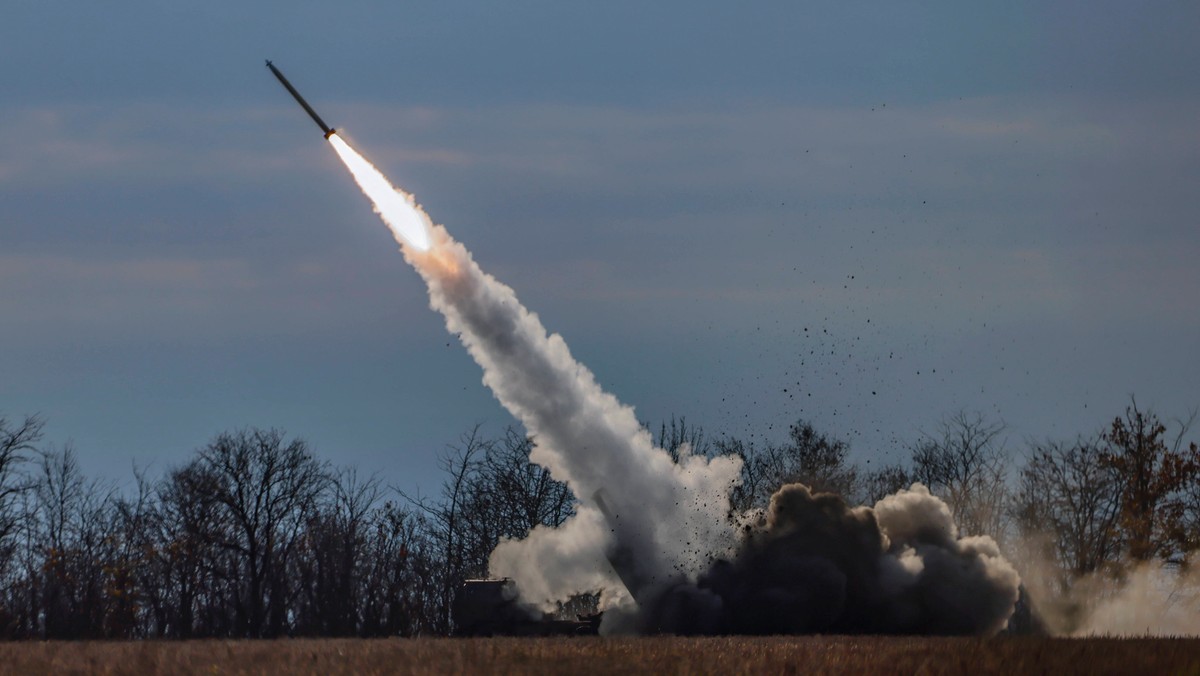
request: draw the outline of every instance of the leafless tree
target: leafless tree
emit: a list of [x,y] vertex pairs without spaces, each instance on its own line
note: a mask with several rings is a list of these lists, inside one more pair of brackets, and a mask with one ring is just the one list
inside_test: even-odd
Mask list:
[[481,436],[478,425],[461,437],[459,445],[449,447],[438,460],[447,476],[442,485],[440,501],[401,493],[423,516],[431,538],[440,549],[441,565],[438,583],[438,616],[436,629],[439,633],[448,634],[452,625],[450,611],[455,593],[464,578],[486,576],[486,554],[481,554],[477,528],[471,528],[468,504],[472,479],[479,470],[480,459],[492,444]]
[[1065,590],[1075,578],[1098,571],[1120,559],[1123,546],[1119,521],[1121,492],[1119,473],[1102,461],[1103,449],[1098,439],[1082,438],[1072,443],[1048,442],[1033,444],[1022,469],[1014,505],[1018,527],[1029,542],[1045,542],[1049,546],[1044,558],[1054,561],[1060,571],[1059,584]]
[[224,572],[226,582],[235,584],[235,636],[279,636],[284,628],[289,602],[296,591],[288,582],[286,572],[307,520],[329,482],[325,464],[314,459],[303,439],[287,441],[280,430],[249,429],[220,435],[197,453],[198,473],[208,475],[200,487],[211,492],[202,497],[219,505],[232,526],[219,533],[219,546],[232,555],[234,567]]
[[232,623],[224,621],[225,611],[214,612],[213,605],[223,605],[216,581],[226,576],[226,561],[229,557],[222,544],[233,539],[230,529],[232,522],[217,500],[219,477],[199,462],[192,462],[170,472],[157,486],[155,492],[154,518],[151,527],[147,561],[139,570],[145,579],[147,602],[151,605],[154,621],[153,636],[183,638],[227,635],[226,628]]
[[450,448],[441,460],[446,476],[440,501],[409,498],[410,503],[419,509],[430,530],[431,539],[439,544],[443,552],[444,572],[440,577],[441,631],[450,629],[450,604],[463,579],[487,576],[489,556],[502,538],[523,538],[534,526],[559,526],[574,512],[575,498],[564,483],[554,480],[546,469],[532,463],[528,457],[534,441],[511,428],[498,440],[483,440],[477,427],[463,436],[459,445]]
[[873,506],[880,500],[901,490],[909,488],[914,481],[911,470],[901,465],[889,465],[879,469],[865,473],[860,480],[859,490],[861,503],[868,506]]
[[682,451],[686,448],[689,454],[706,457],[710,457],[716,448],[709,440],[701,427],[688,424],[686,418],[682,416],[678,418],[672,416],[669,422],[665,421],[660,424],[660,428],[654,438],[654,444],[658,447],[666,450],[674,461],[679,461]]
[[18,531],[23,521],[22,499],[31,487],[31,481],[27,469],[28,461],[37,450],[36,446],[41,439],[44,423],[38,416],[27,416],[21,423],[11,423],[4,417],[0,415],[0,589],[4,590],[0,596],[0,637],[18,635],[21,630],[24,603],[18,581],[20,577],[15,565],[18,554]]
[[783,485],[797,482],[805,484],[816,491],[836,493],[852,499],[858,489],[859,471],[848,459],[849,445],[844,441],[819,432],[808,421],[799,421],[789,427],[788,441],[783,444],[767,444],[757,446],[734,439],[723,439],[716,445],[719,453],[736,455],[742,459],[741,483],[733,492],[731,505],[735,513],[766,506],[772,494]]
[[44,450],[39,453],[27,520],[30,569],[26,571],[35,591],[31,598],[37,609],[31,629],[44,637],[67,638],[101,638],[106,636],[106,621],[109,609],[112,567],[117,555],[117,540],[113,536],[115,517],[112,487],[99,482],[88,481],[80,471],[74,450],[69,446],[58,451]]
[[42,438],[44,423],[38,416],[28,416],[19,424],[10,424],[6,418],[0,415],[0,576],[5,572],[10,554],[8,541],[19,523],[19,516],[16,504],[19,498],[30,486],[30,481],[23,466],[30,458],[30,454],[36,452],[36,445]]
[[550,471],[528,460],[534,441],[510,426],[502,439],[488,446],[478,476],[474,478],[471,486],[473,497],[482,502],[475,505],[480,516],[491,516],[495,525],[491,529],[497,537],[522,538],[532,529],[539,526],[557,527],[573,514],[574,497],[566,484],[551,478]]
[[789,443],[773,456],[782,460],[777,468],[783,484],[798,481],[807,485],[815,491],[830,492],[846,497],[851,497],[857,488],[858,469],[848,461],[849,446],[846,442],[818,432],[810,423],[802,421],[789,427]]
[[143,571],[149,570],[155,543],[153,536],[158,518],[154,486],[143,469],[134,467],[135,490],[131,496],[117,496],[113,502],[112,526],[107,539],[112,548],[112,559],[106,566],[109,607],[105,620],[105,636],[111,638],[124,638],[145,637],[152,620],[147,612],[149,607],[148,598],[152,592]]
[[990,535],[1003,544],[1008,534],[1010,522],[1008,475],[1010,463],[1003,437],[1005,427],[1002,423],[986,421],[982,415],[959,412],[944,419],[934,432],[928,433],[912,447],[911,478],[925,485],[949,505],[961,532],[968,535]]
[[361,588],[363,596],[360,636],[412,636],[424,632],[435,632],[444,620],[442,602],[443,561],[439,544],[429,537],[430,529],[422,516],[392,502],[388,502],[372,513],[369,539],[367,543]]
[[296,632],[304,634],[327,636],[346,636],[358,634],[361,624],[363,594],[361,588],[372,515],[383,495],[379,477],[360,478],[356,470],[347,468],[339,471],[333,479],[326,497],[308,520],[302,547],[292,566],[293,576],[301,590],[296,605]]

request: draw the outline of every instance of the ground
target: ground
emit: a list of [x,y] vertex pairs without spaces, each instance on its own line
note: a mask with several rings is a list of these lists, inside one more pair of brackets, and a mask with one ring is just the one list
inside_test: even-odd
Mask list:
[[1108,639],[849,637],[808,636],[804,637],[635,638],[623,637],[448,639],[294,639],[273,641],[101,642],[40,642],[0,643],[0,672],[28,674],[47,673],[161,674],[212,673],[251,674],[273,673],[334,674],[568,674],[572,676],[599,673],[706,674],[876,673],[925,674],[1037,673],[1138,674],[1179,673],[1200,674],[1200,639]]

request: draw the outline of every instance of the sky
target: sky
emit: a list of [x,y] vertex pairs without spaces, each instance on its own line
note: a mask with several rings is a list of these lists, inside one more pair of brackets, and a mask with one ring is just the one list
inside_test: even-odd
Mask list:
[[423,285],[317,130],[263,66],[272,58],[322,116],[404,188],[570,345],[601,383],[651,425],[678,415],[718,437],[777,442],[799,418],[850,442],[856,460],[874,465],[903,461],[909,445],[960,409],[1003,422],[1014,454],[1031,441],[1096,433],[1135,397],[1165,419],[1184,418],[1200,404],[1200,132],[1199,7],[1193,2],[1009,2],[986,7],[957,2],[427,2],[194,2],[12,0],[0,27],[0,346],[0,416],[43,415],[51,448],[72,444],[86,473],[123,480],[135,465],[156,474],[181,464],[218,433],[247,426],[276,427],[308,440],[319,457],[378,474],[404,491],[437,491],[439,454],[477,424],[490,436],[515,423],[481,383],[481,373],[430,307]]

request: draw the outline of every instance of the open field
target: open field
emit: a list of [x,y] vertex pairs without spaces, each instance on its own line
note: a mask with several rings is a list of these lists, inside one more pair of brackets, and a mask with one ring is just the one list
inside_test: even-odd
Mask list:
[[0,644],[0,671],[7,673],[102,673],[106,674],[189,673],[259,674],[280,672],[314,674],[346,673],[453,674],[513,673],[526,674],[658,673],[663,674],[919,673],[926,674],[1033,673],[1145,674],[1176,673],[1200,674],[1200,639],[1101,639],[853,637],[808,637],[630,638],[595,638],[387,639],[304,639],[269,641],[107,642],[37,642]]

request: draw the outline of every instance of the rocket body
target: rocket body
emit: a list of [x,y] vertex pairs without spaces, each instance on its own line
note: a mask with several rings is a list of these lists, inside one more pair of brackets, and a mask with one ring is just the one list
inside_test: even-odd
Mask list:
[[281,83],[320,128],[327,139],[336,131],[327,125],[280,71],[276,68],[270,60],[266,60],[266,65]]

